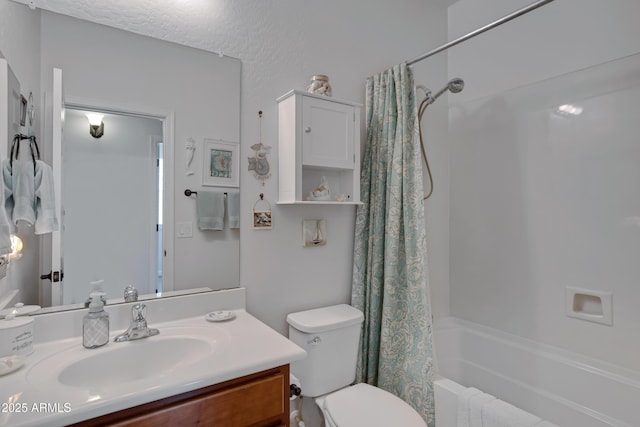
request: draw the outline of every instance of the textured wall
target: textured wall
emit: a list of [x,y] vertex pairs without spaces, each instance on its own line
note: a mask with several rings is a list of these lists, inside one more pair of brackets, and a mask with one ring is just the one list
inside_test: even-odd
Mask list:
[[[291,0],[204,1],[121,1],[101,2],[66,0],[35,1],[36,5],[53,11],[216,52],[223,52],[242,61],[241,139],[243,158],[251,153],[248,147],[259,140],[258,110],[263,110],[262,141],[277,153],[277,119],[276,98],[291,89],[304,89],[311,75],[320,73],[329,74],[335,97],[364,103],[364,78],[404,60],[412,58],[444,42],[446,35],[446,2],[413,0],[394,2],[384,0],[347,2],[336,0],[314,3]],[[247,171],[244,162],[242,181],[241,284],[248,289],[248,309],[262,320],[282,332],[286,332],[285,316],[288,312],[350,300],[354,208],[348,207],[277,207],[277,173],[263,187]],[[448,313],[448,160],[446,145],[446,105],[444,101],[432,109],[425,120],[428,124],[427,138],[439,188],[427,206],[430,259],[435,314]],[[322,218],[327,220],[329,243],[323,248],[301,248],[301,222],[305,219]],[[441,55],[414,66],[418,82],[434,88],[443,85],[446,79],[446,55]],[[252,206],[262,191],[274,208],[274,228],[270,231],[254,231],[249,227]],[[277,158],[271,155],[271,167],[277,171]]]

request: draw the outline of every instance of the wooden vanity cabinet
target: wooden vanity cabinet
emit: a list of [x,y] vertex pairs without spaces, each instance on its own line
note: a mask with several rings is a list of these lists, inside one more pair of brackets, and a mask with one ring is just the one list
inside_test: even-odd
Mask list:
[[225,382],[106,415],[76,424],[76,426],[101,426],[170,427],[179,426],[183,427],[198,426],[229,427],[266,427],[289,426],[289,365],[279,367]]

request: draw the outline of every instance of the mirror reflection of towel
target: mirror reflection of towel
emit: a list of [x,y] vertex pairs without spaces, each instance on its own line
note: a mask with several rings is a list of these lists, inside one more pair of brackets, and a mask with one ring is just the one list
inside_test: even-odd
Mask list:
[[4,198],[6,214],[10,223],[15,227],[19,221],[31,226],[35,225],[34,233],[38,235],[57,231],[59,227],[55,209],[55,204],[53,174],[51,167],[40,160],[36,160],[34,174],[34,164],[31,158],[26,155],[29,153],[22,153],[23,160],[14,160],[13,167],[8,159],[2,160],[2,170],[4,185]]
[[[10,236],[12,230],[7,217],[5,209],[0,206],[0,255],[8,254],[12,252]],[[4,186],[2,180],[0,180],[0,191],[4,192]],[[6,272],[6,265],[5,270]]]
[[197,197],[196,205],[197,209],[197,221],[199,230],[223,230],[224,226],[225,196],[223,192],[217,192],[199,191]]
[[240,228],[240,192],[229,192],[227,198],[228,220],[229,228],[234,229]]

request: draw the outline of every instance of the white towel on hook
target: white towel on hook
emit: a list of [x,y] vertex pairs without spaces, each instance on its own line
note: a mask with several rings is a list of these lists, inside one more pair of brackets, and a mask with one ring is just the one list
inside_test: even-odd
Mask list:
[[4,198],[6,214],[13,229],[20,221],[30,226],[35,225],[34,234],[43,234],[58,230],[58,223],[55,206],[53,174],[50,165],[36,159],[34,173],[34,164],[29,152],[23,152],[19,160],[15,158],[12,166],[8,159],[2,160],[2,168],[4,187]]
[[29,144],[26,142],[17,145],[17,152],[12,162],[8,159],[3,160],[3,174],[5,189],[5,206],[9,219],[13,226],[22,221],[31,227],[36,221],[35,200],[35,165],[31,153]]
[[[10,236],[12,232],[12,228],[10,224],[5,209],[0,208],[0,255],[8,254],[12,252]],[[3,180],[0,180],[0,192],[4,194],[4,187]]]
[[197,209],[197,221],[199,230],[223,230],[224,226],[225,198],[225,194],[222,192],[199,191],[197,195],[196,207]]
[[56,214],[53,173],[50,166],[42,161],[36,160],[36,167],[35,186],[36,208],[35,234],[43,234],[52,232],[58,230],[58,222]]

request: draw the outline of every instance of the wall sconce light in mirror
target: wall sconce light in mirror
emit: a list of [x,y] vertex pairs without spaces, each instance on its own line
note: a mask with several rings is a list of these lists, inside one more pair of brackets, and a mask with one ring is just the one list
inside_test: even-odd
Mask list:
[[9,255],[10,260],[11,259],[18,259],[22,256],[23,244],[22,240],[16,235],[12,234],[10,235],[11,247],[12,251]]
[[90,127],[90,134],[95,138],[99,138],[104,135],[104,130],[103,115],[95,113],[88,113],[86,115],[89,121]]

